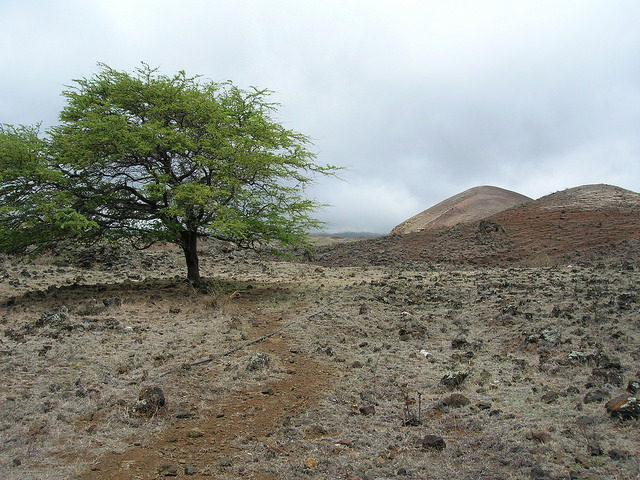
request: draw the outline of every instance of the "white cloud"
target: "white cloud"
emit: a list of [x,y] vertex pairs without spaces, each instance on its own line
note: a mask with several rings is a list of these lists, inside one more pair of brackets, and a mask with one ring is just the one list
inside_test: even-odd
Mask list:
[[636,26],[640,5],[636,0],[498,1],[454,0],[443,2],[400,0],[272,0],[186,0],[179,2],[164,0],[25,0],[0,4],[0,41],[5,47],[0,54],[0,121],[8,123],[54,123],[62,104],[59,91],[74,78],[92,75],[99,60],[119,69],[133,69],[143,60],[169,74],[180,69],[215,80],[232,80],[241,87],[254,85],[275,90],[274,100],[282,103],[279,119],[288,126],[314,137],[319,161],[351,167],[344,175],[349,183],[337,188],[332,181],[322,179],[313,192],[335,206],[321,214],[341,229],[384,230],[446,198],[476,185],[490,184],[536,196],[583,183],[610,183],[640,191],[637,161],[640,150],[640,31]]
[[403,184],[386,182],[373,178],[361,178],[346,182],[334,183],[331,188],[324,191],[320,200],[334,205],[317,215],[320,219],[327,222],[326,229],[330,232],[363,232],[388,233],[392,227],[423,209]]

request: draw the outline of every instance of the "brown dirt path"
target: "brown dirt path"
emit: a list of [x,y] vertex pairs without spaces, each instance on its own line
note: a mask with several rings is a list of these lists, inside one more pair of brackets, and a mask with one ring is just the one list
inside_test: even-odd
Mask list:
[[[176,469],[176,476],[195,479],[212,478],[234,478],[245,469],[235,463],[234,457],[242,452],[240,444],[243,439],[268,441],[279,420],[286,416],[294,417],[300,409],[315,404],[326,391],[330,383],[332,373],[330,367],[315,361],[304,353],[292,352],[285,334],[279,334],[247,348],[281,358],[293,358],[284,379],[266,382],[259,388],[234,392],[219,399],[215,404],[202,407],[189,419],[177,419],[175,409],[169,403],[163,415],[170,416],[168,427],[152,439],[134,438],[130,439],[131,449],[123,453],[113,452],[102,457],[79,479],[152,479],[165,477],[158,470],[163,465],[173,465]],[[283,319],[265,321],[252,331],[256,338],[269,333],[285,324]],[[275,477],[267,474],[252,473],[251,478],[267,480]],[[197,472],[186,476],[184,467],[192,464]],[[176,378],[179,383],[185,378]]]

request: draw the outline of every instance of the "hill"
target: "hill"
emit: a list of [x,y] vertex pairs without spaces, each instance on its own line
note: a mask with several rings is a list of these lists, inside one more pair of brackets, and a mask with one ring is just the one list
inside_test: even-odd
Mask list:
[[322,262],[333,265],[390,264],[406,262],[430,262],[448,264],[500,265],[563,258],[568,261],[585,255],[606,256],[614,245],[627,248],[630,256],[637,255],[638,250],[635,246],[640,235],[640,194],[611,185],[586,185],[554,193],[534,201],[511,208],[471,223],[458,223],[452,227],[437,230],[429,229],[344,245],[322,251],[319,257]]
[[531,202],[531,198],[512,191],[492,186],[478,186],[455,195],[416,215],[401,223],[392,229],[391,234],[404,234],[419,231],[450,227],[460,223],[469,223],[477,221],[513,207]]

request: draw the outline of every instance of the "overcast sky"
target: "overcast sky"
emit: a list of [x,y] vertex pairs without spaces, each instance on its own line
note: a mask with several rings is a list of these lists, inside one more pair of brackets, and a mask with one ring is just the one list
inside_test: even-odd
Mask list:
[[278,118],[282,123],[313,138],[319,162],[347,167],[340,180],[319,179],[308,195],[332,206],[319,213],[330,231],[369,231],[385,233],[402,221],[448,197],[475,186],[494,185],[537,198],[562,189],[592,183],[607,183],[640,192],[640,0],[73,0],[0,0],[0,123],[54,125],[65,101],[59,94],[72,80],[96,74],[98,61],[120,70],[132,71],[143,61],[169,75],[181,70],[216,81],[231,80],[242,88],[254,86],[275,90],[274,99],[282,104]]

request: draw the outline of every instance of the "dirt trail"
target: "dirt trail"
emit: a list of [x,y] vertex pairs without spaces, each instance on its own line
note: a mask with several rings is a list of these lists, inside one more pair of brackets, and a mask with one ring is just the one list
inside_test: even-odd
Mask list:
[[[232,474],[227,467],[235,466],[236,470],[243,471],[242,466],[236,466],[234,456],[242,452],[241,444],[243,439],[258,439],[267,443],[277,424],[284,416],[295,416],[300,409],[313,404],[326,389],[331,376],[330,368],[314,361],[304,354],[297,354],[285,379],[266,383],[261,388],[237,392],[223,397],[217,403],[204,406],[189,419],[177,419],[175,408],[169,405],[165,415],[172,415],[169,427],[149,442],[139,438],[131,438],[132,449],[124,453],[111,453],[100,459],[92,469],[79,478],[86,479],[149,479],[158,477],[158,468],[164,465],[176,466],[178,477],[183,476],[186,464],[192,464],[195,473],[188,477],[195,479]],[[258,346],[249,347],[276,357],[292,356],[285,336],[278,336],[266,340]],[[267,480],[275,477],[264,474],[253,477]],[[257,336],[263,332],[256,330]],[[268,325],[275,328],[279,325]]]

